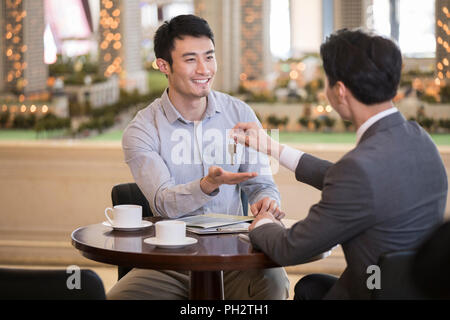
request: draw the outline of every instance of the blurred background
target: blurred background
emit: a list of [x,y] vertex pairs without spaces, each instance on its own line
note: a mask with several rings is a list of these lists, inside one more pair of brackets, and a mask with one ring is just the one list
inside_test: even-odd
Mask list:
[[153,34],[162,22],[180,14],[193,13],[206,18],[215,33],[218,69],[213,88],[238,96],[253,105],[260,119],[266,126],[279,128],[285,131],[325,131],[344,132],[352,129],[350,123],[343,123],[327,102],[323,93],[324,77],[318,53],[320,45],[329,34],[341,28],[364,28],[394,39],[399,45],[404,56],[403,77],[398,95],[395,100],[406,117],[415,119],[431,133],[448,133],[450,128],[448,104],[450,100],[449,32],[449,0],[443,0],[276,0],[221,0],[133,0],[129,1],[95,0],[3,0],[0,15],[0,25],[2,56],[0,60],[0,126],[3,139],[7,137],[31,139],[48,138],[93,138],[107,131],[112,139],[120,138],[120,120],[160,95],[166,85],[166,78],[157,70],[153,48]]
[[[324,75],[318,52],[320,45],[331,32],[343,28],[364,28],[394,39],[402,50],[404,61],[402,78],[395,104],[406,118],[416,121],[428,131],[437,145],[447,168],[450,168],[450,53],[449,42],[450,0],[126,0],[1,0],[0,15],[0,265],[53,266],[74,264],[110,268],[83,258],[70,244],[70,234],[76,227],[104,221],[103,210],[111,204],[110,193],[113,185],[134,180],[124,162],[120,144],[123,129],[136,113],[162,94],[167,84],[166,79],[157,69],[153,48],[154,31],[165,21],[177,15],[191,13],[206,18],[214,32],[218,67],[213,88],[236,96],[249,103],[266,129],[279,129],[280,141],[335,162],[353,147],[356,139],[353,124],[342,121],[326,100],[324,92]],[[297,220],[305,217],[310,206],[320,199],[320,192],[296,182],[292,174],[281,168],[274,176],[282,195],[283,206],[288,218]],[[329,259],[289,269],[292,275],[312,271],[340,274],[346,262],[338,249]],[[448,205],[445,218],[450,216]]]

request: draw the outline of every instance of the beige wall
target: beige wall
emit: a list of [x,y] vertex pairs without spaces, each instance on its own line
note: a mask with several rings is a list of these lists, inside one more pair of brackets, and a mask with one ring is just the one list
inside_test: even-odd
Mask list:
[[[133,180],[124,162],[119,143],[107,144],[84,144],[67,141],[62,142],[20,143],[2,142],[0,146],[0,201],[1,205],[0,222],[0,261],[11,262],[32,261],[63,262],[80,257],[70,246],[70,233],[76,228],[83,225],[97,223],[103,221],[103,209],[111,204],[110,192],[113,185]],[[54,248],[53,252],[42,248]]]
[[[70,235],[73,230],[84,225],[104,222],[104,208],[111,205],[110,191],[113,185],[125,182],[131,182],[132,178],[128,168],[123,161],[123,157],[119,142],[109,143],[94,143],[63,141],[55,142],[0,142],[0,264],[14,263],[51,264],[92,263],[83,257],[70,245]],[[306,185],[296,182],[294,175],[281,167],[274,178],[281,191],[283,208],[287,213],[287,218],[299,220],[305,217],[310,206],[320,200],[320,192]],[[299,147],[303,150],[332,161],[337,160],[353,146],[342,146],[304,145]],[[440,149],[448,171],[450,167],[450,147]],[[339,271],[343,268],[344,263],[341,258],[338,263]],[[450,208],[448,203],[446,217],[450,217]]]

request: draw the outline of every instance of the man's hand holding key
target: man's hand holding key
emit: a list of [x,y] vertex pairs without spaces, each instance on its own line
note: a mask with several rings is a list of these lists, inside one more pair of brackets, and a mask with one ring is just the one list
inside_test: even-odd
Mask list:
[[[263,153],[274,156],[278,159],[283,147],[269,136],[267,134],[258,124],[254,122],[248,123],[239,123],[230,131],[230,136],[235,142],[234,146],[239,143]],[[285,213],[281,211],[281,209],[276,201],[268,197],[266,197],[251,205],[250,210],[255,217],[266,212],[270,214],[274,219],[280,220],[285,217]],[[233,145],[229,143],[229,153],[231,154]]]

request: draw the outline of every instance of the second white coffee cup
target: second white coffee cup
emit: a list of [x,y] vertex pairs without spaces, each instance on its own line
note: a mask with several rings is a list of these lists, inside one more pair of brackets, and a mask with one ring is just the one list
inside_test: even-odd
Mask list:
[[[112,208],[105,208],[105,215],[108,220],[112,226],[117,227],[134,227],[142,225],[142,206],[136,205],[117,205]],[[113,218],[109,217],[108,211],[113,211]]]
[[175,244],[184,243],[186,240],[186,223],[182,221],[170,220],[160,221],[155,224],[155,236],[158,241],[165,244]]

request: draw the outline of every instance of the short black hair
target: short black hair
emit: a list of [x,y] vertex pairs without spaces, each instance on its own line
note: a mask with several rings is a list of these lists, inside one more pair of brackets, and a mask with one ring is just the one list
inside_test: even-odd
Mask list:
[[397,45],[391,40],[378,35],[367,33],[359,29],[355,30],[342,29],[330,35],[320,47],[320,53],[323,61],[323,65],[330,87],[334,86],[337,81],[342,81],[350,90],[356,99],[367,105],[371,105],[388,101],[395,97],[401,77],[402,61],[402,57],[401,52]]
[[214,43],[214,35],[206,20],[194,15],[180,15],[173,18],[169,21],[165,21],[158,29],[155,34],[154,41],[154,49],[156,58],[161,58],[167,61],[171,67],[173,61],[171,55],[171,53],[174,48],[174,39],[183,39],[183,36],[203,37],[204,36],[208,37]]

